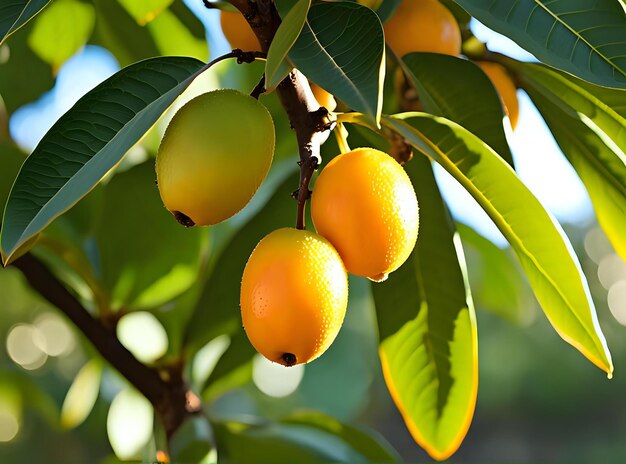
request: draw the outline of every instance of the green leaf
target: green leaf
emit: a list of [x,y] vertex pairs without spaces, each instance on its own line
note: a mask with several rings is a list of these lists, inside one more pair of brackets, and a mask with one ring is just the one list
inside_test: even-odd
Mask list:
[[302,30],[307,18],[307,14],[310,8],[311,0],[299,0],[291,9],[284,18],[279,27],[270,46],[267,57],[265,72],[266,89],[270,90],[275,88],[286,76],[289,72],[291,68],[285,61],[290,50],[296,41]]
[[41,11],[51,0],[4,0],[0,6],[0,45],[12,34]]
[[457,227],[462,243],[468,265],[468,275],[473,298],[476,308],[489,311],[517,325],[527,325],[533,320],[536,304],[531,290],[523,275],[518,262],[509,248],[501,249],[469,227],[463,224],[457,223]]
[[98,360],[92,359],[83,366],[77,374],[67,393],[62,407],[60,420],[63,427],[68,429],[76,427],[85,421],[92,410],[97,399],[100,388],[100,382],[102,374],[102,366]]
[[380,19],[382,23],[386,22],[392,15],[400,4],[401,0],[383,0],[376,12]]
[[204,384],[202,388],[202,397],[209,401],[229,390],[243,385],[252,379],[252,366],[251,361],[256,351],[249,341],[245,332],[241,326],[234,335],[232,335],[230,344],[220,358]]
[[168,448],[173,463],[196,463],[209,462],[205,458],[211,449],[212,435],[210,427],[206,418],[200,415],[196,415],[184,421],[168,441]]
[[10,262],[17,248],[44,228],[59,215],[70,208],[96,185],[108,171],[117,165],[128,151],[157,120],[161,115],[204,68],[204,63],[191,58],[163,57],[144,61],[123,69],[99,85],[83,97],[53,125],[23,165],[13,187],[5,210],[0,244],[4,263]]
[[383,29],[378,17],[372,10],[353,2],[329,2],[313,5],[309,11],[307,21],[298,39],[289,53],[289,59],[310,79],[343,101],[355,110],[364,113],[378,126],[382,105],[382,94],[385,70],[385,54]]
[[[102,46],[112,52],[121,66],[127,66],[137,61],[156,56],[160,54],[152,36],[148,29],[139,25],[116,0],[94,0],[96,11],[96,23],[94,33],[89,42]],[[127,39],[132,36],[132,40]]]
[[180,226],[163,206],[154,180],[156,176],[154,162],[150,160],[125,172],[116,175],[106,186],[98,224],[95,233],[100,259],[100,276],[110,294],[113,309],[124,308],[129,309],[152,308],[171,300],[189,288],[197,280],[203,246],[208,236],[205,228],[186,229]]
[[581,87],[586,90],[602,102],[609,106],[609,107],[623,118],[626,118],[626,90],[608,88],[595,85],[569,75],[562,73],[564,77],[575,84],[576,86]]
[[536,0],[503,0],[496,2],[489,0],[454,0],[463,8],[486,26],[511,38],[520,46],[536,56],[542,62],[565,71],[588,81],[608,87],[626,88],[626,13],[621,5],[616,0],[564,0],[558,1]]
[[578,173],[590,196],[599,222],[618,254],[626,261],[626,237],[624,233],[626,229],[626,154],[621,150],[617,153],[613,148],[618,146],[607,142],[607,138],[602,138],[579,119],[570,117],[538,92],[529,89],[528,93],[539,110],[564,154]]
[[316,411],[298,411],[281,420],[281,422],[288,424],[298,424],[310,426],[330,433],[340,438],[348,444],[356,451],[367,458],[371,462],[383,463],[396,462],[400,460],[397,452],[382,437],[370,431],[366,431],[356,427],[343,423],[332,417]]
[[38,17],[30,34],[28,40],[29,45],[40,58],[50,64],[55,74],[64,62],[78,51],[87,41],[93,29],[95,21],[95,12],[92,5],[75,0],[56,0]]
[[124,8],[135,20],[138,24],[144,26],[159,16],[175,0],[144,0],[140,1],[132,0],[117,0]]
[[469,30],[469,24],[471,20],[471,15],[468,13],[453,0],[440,0],[443,5],[453,14],[461,29],[463,31],[464,29]]
[[560,226],[502,159],[478,138],[460,126],[443,118],[419,113],[407,113],[384,119],[384,123],[404,137],[420,151],[436,161],[464,187],[484,209],[515,250],[538,300],[550,322],[563,339],[575,347],[592,362],[611,376],[613,368],[609,351],[599,325],[586,280],[570,244]]
[[174,13],[168,10],[164,10],[153,20],[147,24],[147,28],[150,32],[158,48],[162,55],[179,56],[187,56],[196,58],[202,61],[208,61],[209,53],[207,42],[204,37],[197,37],[193,35]]
[[25,156],[16,145],[8,141],[0,141],[0,210],[3,210],[12,185],[22,164],[25,160]]
[[206,31],[204,26],[199,19],[183,1],[174,1],[169,8],[175,15],[184,25],[192,35],[198,38],[206,39]]
[[420,203],[420,229],[417,244],[409,259],[383,283],[372,285],[381,340],[379,351],[384,375],[389,391],[414,439],[435,459],[442,460],[453,454],[460,445],[468,430],[475,408],[478,380],[477,336],[474,311],[465,277],[462,250],[452,222],[438,190],[429,160],[419,155],[406,165]]
[[223,334],[233,334],[241,325],[241,317],[239,308],[240,286],[244,268],[251,253],[260,240],[273,230],[291,225],[295,219],[295,205],[291,194],[298,185],[298,179],[293,175],[289,175],[258,214],[237,231],[223,250],[215,265],[214,270],[206,284],[195,311],[188,324],[185,336],[185,345],[193,351],[199,348],[217,336]]
[[602,96],[609,96],[614,98],[613,104],[619,105],[621,99],[621,105],[626,105],[626,91],[606,89],[588,84],[582,87],[580,79],[567,78],[564,74],[552,70],[542,65],[527,63],[522,64],[511,60],[506,62],[516,71],[519,80],[525,90],[532,90],[541,94],[571,117],[580,118],[591,129],[603,138],[608,138],[607,143],[615,145],[614,149],[622,159],[626,159],[624,153],[626,149],[626,117],[617,112],[601,99]]
[[626,240],[623,227],[625,223],[626,201],[626,117],[615,110],[624,111],[626,103],[626,91],[601,88],[561,74],[539,65],[514,65],[524,87],[538,107],[565,155],[572,164],[583,181],[591,197],[600,223],[615,248],[621,256],[626,258]]
[[[500,98],[488,77],[472,62],[447,55],[428,53],[411,53],[403,57],[404,67],[407,75],[416,87],[422,103],[428,112],[454,121],[479,137],[490,146],[513,167],[513,159],[506,138],[503,125],[504,112]],[[462,82],[457,76],[463,76]]]
[[[373,440],[365,434],[358,437],[351,435],[351,439],[359,443],[358,450],[342,438],[341,431],[329,431],[319,425],[319,420],[312,426],[305,424],[250,422],[245,423],[232,421],[212,423],[214,429],[220,463],[229,464],[252,462],[256,464],[290,464],[296,462],[300,464],[318,464],[322,462],[330,462],[363,463],[371,461],[369,456],[363,452],[375,449],[372,444],[361,443],[363,440]],[[376,449],[375,455],[379,454],[380,450]]]

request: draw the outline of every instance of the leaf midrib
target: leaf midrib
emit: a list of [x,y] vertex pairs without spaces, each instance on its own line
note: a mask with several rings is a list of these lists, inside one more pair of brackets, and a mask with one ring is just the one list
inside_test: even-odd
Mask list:
[[[485,206],[494,214],[496,218],[491,218],[504,229],[508,231],[508,234],[527,258],[529,259],[544,278],[551,286],[569,309],[592,342],[596,349],[600,348],[595,339],[572,306],[569,301],[550,277],[546,273],[542,266],[539,265],[534,257],[523,244],[521,240],[508,225],[488,198],[484,196],[480,190],[461,172],[456,165],[452,162],[426,137],[418,130],[402,120],[394,119],[406,128],[418,134],[422,139],[442,160],[446,160],[449,167],[455,171],[461,174],[461,178],[466,181],[460,182],[467,185],[481,197],[485,203]],[[598,353],[604,353],[603,348]]]
[[555,22],[557,22],[563,26],[573,34],[576,38],[584,43],[594,52],[611,66],[615,70],[619,71],[622,76],[626,77],[626,73],[620,68],[613,63],[613,61],[606,56],[597,49],[587,40],[584,37],[571,27],[557,15],[554,13],[545,5],[539,0],[534,0],[534,2],[552,17],[554,18]]
[[[165,97],[173,90],[183,86],[183,90],[200,74],[208,68],[206,64],[197,70],[156,99],[152,101],[138,112],[129,120],[123,126],[116,134],[64,183],[38,210],[34,217],[30,220],[18,238],[12,246],[6,257],[8,259],[28,240],[37,233],[27,233],[35,222],[42,214],[47,209],[49,204],[63,192],[74,178],[86,169],[88,165],[94,161],[98,155],[119,137],[122,130],[130,125],[148,110],[153,105],[160,101]],[[48,225],[56,218],[68,210],[84,197],[84,195],[46,222],[39,230],[43,230]],[[122,161],[126,154],[124,154],[110,169],[114,169]],[[100,182],[96,182],[89,191],[90,191]],[[0,243],[3,252],[8,251],[3,248]],[[4,213],[6,215],[6,208]]]
[[326,50],[318,38],[316,33],[310,25],[310,24],[307,18],[303,27],[307,26],[315,42],[320,48],[323,52],[334,65],[340,72],[345,81],[347,81],[354,94],[355,94],[368,110],[369,113],[372,113],[372,109],[366,100],[362,98],[362,96],[357,87],[338,64],[334,59]]
[[24,4],[22,9],[20,13],[17,18],[13,22],[7,31],[5,35],[5,36],[0,39],[0,46],[4,41],[4,40],[12,34],[16,29],[14,30],[15,26],[23,16],[25,11],[28,6],[32,1],[33,0],[26,0],[28,1]]

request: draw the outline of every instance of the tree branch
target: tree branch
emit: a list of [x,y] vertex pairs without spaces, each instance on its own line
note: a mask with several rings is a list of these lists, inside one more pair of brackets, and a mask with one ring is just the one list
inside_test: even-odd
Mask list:
[[[298,71],[294,69],[277,87],[277,92],[282,105],[288,116],[291,126],[295,131],[299,149],[300,179],[297,197],[298,202],[296,226],[299,230],[305,228],[305,212],[306,202],[310,195],[309,184],[315,170],[321,164],[320,146],[327,138],[330,130],[334,127],[334,122],[330,120],[328,111],[319,105],[312,92],[306,78]],[[263,51],[267,53],[272,40],[280,24],[281,20],[273,0],[258,0],[254,2],[247,0],[231,0],[232,5],[239,9],[252,28],[260,43]]]
[[53,305],[61,310],[88,339],[102,356],[114,367],[139,391],[151,402],[163,423],[169,438],[188,415],[197,412],[189,406],[188,390],[182,379],[182,373],[174,369],[168,372],[168,379],[163,379],[158,371],[145,365],[136,359],[121,343],[115,334],[115,327],[107,326],[97,319],[93,318],[76,297],[68,291],[65,287],[48,269],[44,264],[31,254],[27,254],[14,262],[14,266],[20,269],[32,288]]

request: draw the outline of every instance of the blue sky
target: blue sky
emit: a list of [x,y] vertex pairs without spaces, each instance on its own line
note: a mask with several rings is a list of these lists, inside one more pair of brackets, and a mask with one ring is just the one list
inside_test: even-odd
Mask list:
[[[517,92],[520,102],[520,118],[515,132],[509,132],[508,137],[519,176],[540,200],[560,221],[581,223],[593,220],[593,213],[589,197],[573,169],[564,158],[538,113],[522,90]],[[15,112],[10,123],[11,132],[16,141],[30,152],[56,120],[75,103],[78,98],[119,69],[118,63],[108,51],[96,46],[87,46],[63,65],[58,75],[55,87],[36,102],[26,105]],[[436,175],[448,203],[455,218],[470,225],[500,246],[504,246],[506,241],[477,203],[467,194],[461,186],[441,169],[437,167]],[[486,42],[491,50],[499,51],[522,60],[535,60],[532,56],[508,39],[475,22],[472,29],[478,38]],[[204,9],[200,2],[187,1],[189,5],[203,21],[208,30],[219,30],[217,11]],[[212,34],[209,38],[211,56],[217,56],[228,50],[228,45],[221,34]]]

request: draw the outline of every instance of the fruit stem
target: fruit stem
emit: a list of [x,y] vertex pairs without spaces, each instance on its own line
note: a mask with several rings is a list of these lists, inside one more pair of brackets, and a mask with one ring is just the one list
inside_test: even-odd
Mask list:
[[[326,139],[336,123],[331,119],[327,110],[319,105],[312,92],[307,79],[294,68],[285,79],[277,86],[276,90],[282,105],[286,112],[292,127],[295,131],[299,149],[300,180],[298,192],[298,201],[296,225],[298,229],[305,229],[305,212],[306,202],[309,197],[309,184],[316,168],[321,163],[320,146]],[[273,0],[230,0],[231,4],[237,8],[248,22],[258,39],[263,51],[267,53],[276,32],[281,23],[281,19]]]
[[300,165],[301,171],[301,178],[297,196],[298,204],[297,210],[296,229],[304,230],[306,226],[305,221],[305,212],[306,202],[311,194],[309,186],[312,176],[319,164],[318,157],[310,156]]

